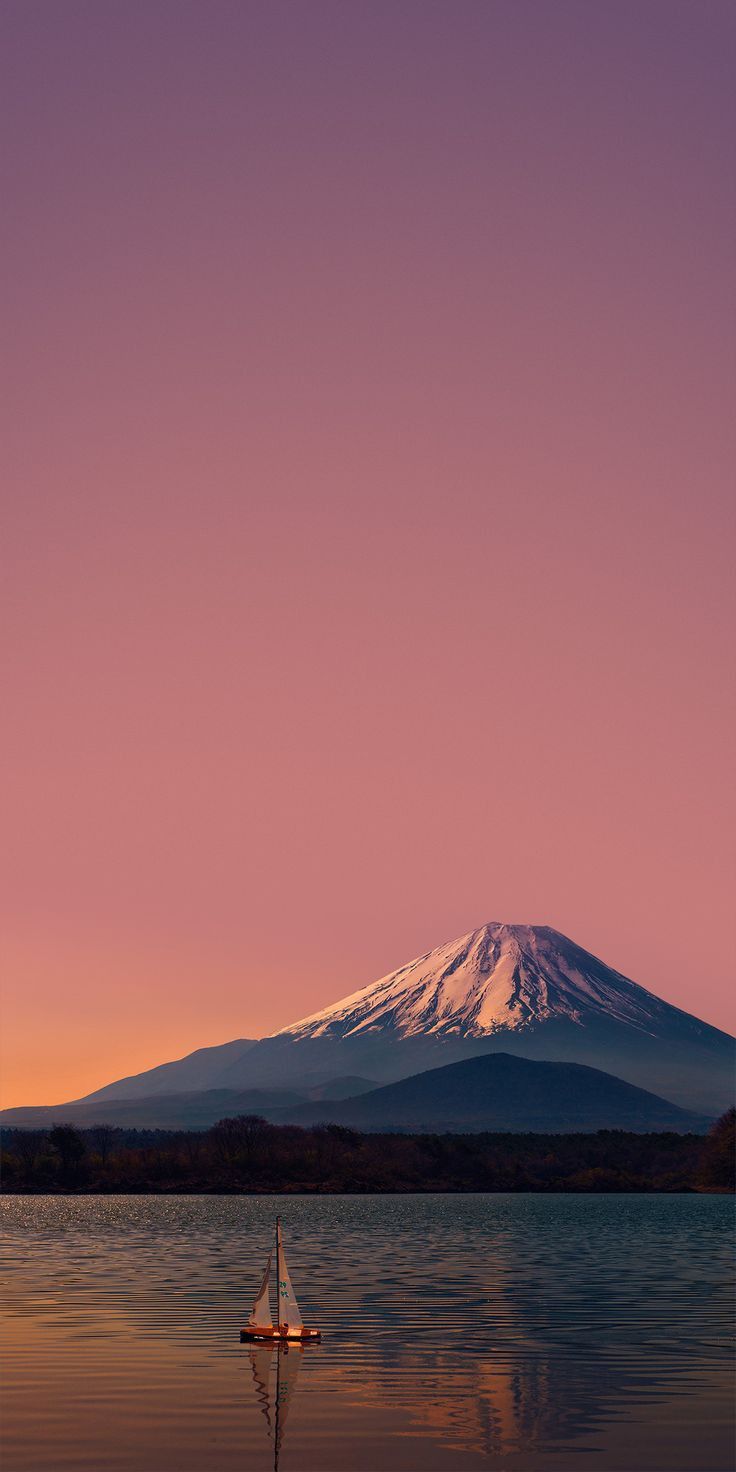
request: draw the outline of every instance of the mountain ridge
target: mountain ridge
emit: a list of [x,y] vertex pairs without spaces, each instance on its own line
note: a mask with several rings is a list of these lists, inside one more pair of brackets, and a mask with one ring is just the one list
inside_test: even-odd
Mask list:
[[123,1078],[89,1093],[75,1102],[79,1103],[113,1097],[117,1099],[139,1097],[141,1081],[146,1080],[146,1096],[162,1093],[184,1092],[187,1088],[206,1087],[213,1060],[217,1066],[229,1066],[233,1060],[239,1062],[259,1040],[240,1038],[221,1044],[200,1048],[182,1057]]
[[375,1087],[373,1081],[352,1077],[317,1086],[304,1091],[286,1088],[216,1089],[161,1093],[141,1096],[92,1098],[56,1105],[8,1108],[0,1113],[0,1123],[5,1128],[46,1129],[57,1123],[70,1124],[80,1128],[107,1126],[127,1128],[206,1129],[225,1117],[254,1114],[269,1118],[313,1101],[316,1108],[329,1109],[332,1103],[348,1095],[354,1097]]

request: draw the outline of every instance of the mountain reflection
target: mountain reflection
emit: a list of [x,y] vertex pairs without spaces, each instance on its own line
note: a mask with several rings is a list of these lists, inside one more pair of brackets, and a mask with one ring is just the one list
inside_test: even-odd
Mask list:
[[[407,1428],[495,1460],[570,1448],[633,1405],[669,1396],[692,1370],[686,1339],[661,1356],[671,1302],[671,1285],[666,1275],[646,1274],[635,1264],[627,1274],[618,1258],[614,1269],[608,1235],[576,1242],[577,1274],[568,1260],[562,1285],[559,1261],[566,1256],[564,1245],[541,1238],[519,1272],[519,1244],[502,1235],[487,1241],[466,1301],[448,1286],[446,1302],[435,1282],[431,1305],[423,1298],[422,1281],[427,1267],[414,1263],[401,1293],[395,1264],[386,1293],[374,1289],[366,1321],[361,1325],[358,1304],[345,1302],[346,1316],[325,1338],[314,1388],[342,1392],[353,1406],[377,1412],[399,1409],[407,1418]],[[653,1353],[649,1356],[641,1322],[641,1292],[647,1295]]]
[[[470,1335],[465,1344],[452,1332],[443,1346],[419,1336],[400,1344],[375,1334],[368,1362],[357,1339],[343,1339],[329,1356],[322,1351],[311,1386],[313,1393],[339,1394],[344,1403],[376,1415],[397,1410],[407,1416],[406,1428],[487,1457],[493,1462],[510,1456],[573,1449],[576,1441],[593,1432],[634,1399],[656,1398],[676,1390],[676,1378],[653,1375],[645,1377],[622,1364],[616,1366],[614,1356],[592,1352],[582,1359],[561,1347],[552,1353],[530,1340],[524,1343],[521,1319],[517,1320],[514,1357],[509,1356],[510,1323],[505,1323],[503,1348],[485,1347]],[[305,1350],[300,1346],[250,1346],[247,1351],[250,1384],[273,1446],[273,1472],[278,1472],[289,1410]]]
[[[406,1349],[402,1356],[400,1381],[405,1405],[410,1404],[413,1424],[441,1440],[450,1439],[459,1445],[495,1457],[567,1445],[599,1426],[619,1403],[630,1400],[635,1379],[623,1373],[612,1376],[610,1366],[591,1366],[587,1372],[549,1357],[526,1356],[523,1350],[516,1365],[496,1364],[493,1352],[473,1363],[457,1348],[445,1354],[428,1351],[425,1345],[419,1353]],[[378,1409],[390,1396],[390,1376],[382,1385],[362,1385],[357,1399]],[[396,1358],[392,1356],[392,1371],[397,1372]]]

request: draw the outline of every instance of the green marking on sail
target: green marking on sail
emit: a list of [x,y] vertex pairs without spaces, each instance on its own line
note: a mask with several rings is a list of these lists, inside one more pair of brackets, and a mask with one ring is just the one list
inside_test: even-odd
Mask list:
[[300,1312],[291,1282],[282,1245],[280,1255],[280,1265],[281,1271],[278,1282],[280,1306],[279,1313],[280,1322],[288,1322],[290,1327],[298,1328],[302,1326],[302,1320]]

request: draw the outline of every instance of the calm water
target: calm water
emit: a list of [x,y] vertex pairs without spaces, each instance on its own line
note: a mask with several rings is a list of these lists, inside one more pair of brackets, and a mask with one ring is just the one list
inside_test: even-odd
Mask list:
[[526,1472],[571,1467],[598,1472],[725,1472],[732,1467],[732,1368],[729,1362],[732,1203],[725,1197],[474,1196],[254,1198],[230,1197],[3,1198],[3,1472],[103,1468],[112,1472],[263,1472],[274,1467],[273,1418],[278,1350],[251,1350],[238,1335],[262,1270],[277,1206],[282,1215],[291,1270],[305,1321],[324,1330],[323,1344],[290,1351],[279,1360],[280,1472],[481,1468]]

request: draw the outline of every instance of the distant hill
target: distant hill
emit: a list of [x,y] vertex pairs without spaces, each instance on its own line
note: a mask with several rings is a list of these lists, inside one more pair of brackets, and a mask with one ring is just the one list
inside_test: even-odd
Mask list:
[[452,1132],[506,1131],[559,1133],[618,1129],[637,1133],[666,1130],[704,1132],[711,1121],[706,1117],[683,1110],[661,1098],[602,1071],[582,1065],[526,1059],[497,1052],[434,1069],[338,1103],[305,1105],[281,1110],[271,1117],[300,1123],[333,1122],[365,1131]]
[[73,1124],[80,1128],[106,1124],[114,1126],[145,1129],[206,1129],[227,1116],[256,1115],[271,1118],[313,1100],[317,1108],[331,1107],[331,1102],[374,1087],[373,1081],[357,1078],[336,1079],[305,1091],[278,1089],[227,1090],[217,1089],[155,1094],[151,1096],[123,1098],[105,1097],[52,1106],[22,1107],[3,1111],[0,1121],[4,1127],[42,1129],[61,1122]]

